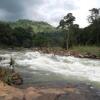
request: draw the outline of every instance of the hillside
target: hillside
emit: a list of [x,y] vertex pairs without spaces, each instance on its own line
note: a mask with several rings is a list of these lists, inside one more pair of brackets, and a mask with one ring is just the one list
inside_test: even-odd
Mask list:
[[58,41],[62,38],[61,35],[61,34],[56,28],[45,22],[40,22],[28,20],[17,20],[19,21],[12,22],[0,21],[0,45],[2,46],[6,45],[7,46],[22,46],[26,47],[37,46],[43,46],[58,44],[62,44]]
[[50,32],[55,30],[55,28],[49,24],[45,22],[40,21],[42,22],[28,20],[19,20],[15,22],[9,22],[10,26],[13,28],[17,27],[21,27],[27,29],[28,28],[32,28],[32,31],[36,33],[41,32]]

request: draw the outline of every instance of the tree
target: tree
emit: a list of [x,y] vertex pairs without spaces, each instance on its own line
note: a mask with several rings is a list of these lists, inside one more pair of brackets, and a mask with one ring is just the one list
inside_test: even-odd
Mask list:
[[33,45],[37,47],[41,47],[39,48],[43,47],[47,47],[48,45],[48,40],[44,33],[41,33],[41,32],[37,34],[33,37]]
[[17,45],[15,46],[19,46],[30,47],[32,46],[32,36],[31,32],[28,31],[28,30],[21,27],[18,27],[14,29],[13,32],[13,33],[16,38],[16,43]]
[[89,35],[90,36],[92,37],[90,38],[89,39],[89,43],[91,39],[92,42],[93,41],[95,40],[95,44],[98,45],[100,44],[99,41],[100,43],[100,26],[99,28],[100,24],[100,8],[91,8],[93,9],[89,10],[91,13],[91,14],[88,18],[88,22],[91,23],[91,31]]
[[64,17],[60,22],[58,28],[60,28],[65,32],[64,41],[64,45],[63,43],[64,48],[68,50],[69,46],[70,32],[72,26],[74,21],[75,21],[75,18],[72,13],[69,13],[65,16]]
[[93,23],[100,18],[100,14],[99,16],[100,12],[100,9],[94,8],[90,9],[92,10],[88,10],[92,13],[91,14],[88,18],[88,22],[91,23]]

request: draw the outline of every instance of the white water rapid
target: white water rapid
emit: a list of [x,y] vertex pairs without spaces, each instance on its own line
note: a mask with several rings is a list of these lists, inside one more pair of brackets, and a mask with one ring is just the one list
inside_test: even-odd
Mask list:
[[27,80],[33,82],[31,81],[38,82],[38,81],[40,82],[44,80],[46,81],[59,80],[65,80],[72,79],[77,80],[75,79],[88,81],[99,82],[100,84],[100,60],[96,60],[86,59],[76,58],[71,56],[65,57],[67,56],[61,56],[50,54],[45,54],[37,52],[28,51],[22,52],[9,52],[7,51],[3,52],[4,51],[0,52],[0,57],[2,57],[2,60],[0,62],[0,66],[6,67],[9,66],[9,61],[11,56],[11,54],[16,63],[16,68],[19,72],[23,73],[23,75]]

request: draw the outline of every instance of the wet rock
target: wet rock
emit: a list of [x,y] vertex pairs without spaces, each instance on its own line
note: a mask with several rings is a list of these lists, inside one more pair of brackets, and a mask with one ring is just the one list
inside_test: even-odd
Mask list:
[[97,57],[95,54],[87,53],[84,55],[84,58],[89,58],[96,59]]
[[10,74],[6,74],[3,80],[5,80],[3,82],[7,83],[9,85],[22,85],[23,84],[23,80],[19,74],[17,73],[8,73]]
[[0,100],[4,100],[6,98],[4,96],[0,96]]
[[0,56],[0,61],[7,59],[6,58],[2,56]]
[[0,82],[0,100],[23,100],[24,96],[23,92],[22,91],[22,90],[9,86],[5,84],[4,86],[4,83]]
[[70,52],[68,52],[63,55],[67,56],[70,56],[71,55]]
[[2,59],[2,57],[0,57],[0,62]]
[[[24,96],[16,95],[12,95],[14,94],[10,95],[6,97],[4,97],[6,98],[1,100],[24,100],[23,97]],[[16,93],[16,92],[15,91],[15,93]]]
[[22,85],[23,84],[23,80],[21,76],[20,74],[19,76],[19,73],[14,72],[13,73],[11,69],[7,68],[0,67],[0,80],[1,80],[9,85]]
[[100,94],[99,96],[100,91],[98,90],[97,92],[97,89],[91,88],[93,89],[89,88],[92,86],[83,84],[77,84],[75,85],[69,84],[64,87],[57,87],[53,88],[55,87],[51,88],[49,87],[44,88],[46,87],[38,88],[30,87],[26,89],[20,89],[6,85],[5,86],[2,84],[0,84],[0,100],[100,100]]
[[12,84],[19,85],[23,84],[23,80],[21,76],[17,73],[14,73],[11,75],[12,79]]
[[98,57],[97,56],[92,54],[90,57],[94,59]]
[[37,100],[41,95],[35,88],[31,87],[29,88],[27,88],[24,93],[25,95],[25,100]]
[[87,100],[86,97],[83,96],[83,95],[72,93],[74,94],[72,94],[66,93],[68,94],[59,95],[56,100]]
[[54,94],[43,94],[43,95],[37,98],[36,100],[56,100],[56,96],[58,95]]
[[84,55],[80,54],[77,56],[80,58],[84,58]]

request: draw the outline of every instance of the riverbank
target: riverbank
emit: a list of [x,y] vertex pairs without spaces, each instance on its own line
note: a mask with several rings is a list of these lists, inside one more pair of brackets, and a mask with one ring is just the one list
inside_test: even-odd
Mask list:
[[[72,54],[68,53],[72,51],[69,51],[56,49],[44,48],[31,48],[31,50],[27,49],[24,49],[19,53],[20,50],[8,50],[1,53],[8,54],[5,56],[8,56],[8,61],[10,57],[10,55],[11,53],[19,66],[17,66],[18,72],[22,73],[24,80],[24,82],[27,81],[26,84],[27,86],[27,82],[30,81],[29,84],[40,84],[40,86],[38,85],[36,86],[32,85],[22,88],[18,86],[12,86],[4,85],[1,81],[0,86],[0,100],[48,100],[46,99],[51,100],[100,100],[100,90],[92,86],[90,83],[88,84],[84,82],[78,83],[80,82],[75,83],[75,82],[63,84],[59,83],[56,80],[56,84],[54,84],[48,85],[50,84],[45,85],[41,85],[41,82],[44,82],[43,83],[47,81],[50,82],[50,80],[54,81],[55,80],[58,78],[63,80],[68,76],[71,80],[71,74],[72,76],[74,72],[74,79],[76,80],[78,77],[79,75],[79,79],[82,79],[86,77],[86,78],[92,80],[90,81],[94,81],[99,80],[99,64],[98,60],[95,60],[86,59],[86,63],[83,59],[78,60],[77,58],[73,57],[65,57],[48,55],[49,54],[58,55],[70,56]],[[33,51],[40,51],[38,52],[32,52]],[[47,53],[47,54],[43,54],[42,53]],[[90,62],[89,63],[88,60],[90,60]],[[88,63],[88,65],[87,66],[87,61]],[[40,52],[43,52],[41,53],[38,53]],[[95,63],[92,62],[95,61]],[[76,65],[76,66],[73,65],[77,64]],[[6,57],[5,60],[7,59]]]
[[67,56],[72,56],[80,58],[84,58],[95,59],[100,59],[100,47],[94,46],[75,46],[73,47],[68,50],[62,49],[64,48],[54,47],[49,48],[51,47],[43,47],[39,48],[38,46],[38,48],[34,47],[30,48],[17,47],[9,48],[11,47],[7,48],[9,47],[0,48],[0,50],[7,50],[12,52],[13,51],[28,51],[26,50],[38,51],[42,53],[52,54],[56,55]]
[[20,89],[12,86],[4,85],[1,81],[0,84],[0,100],[100,100],[100,90],[96,89],[90,85],[82,84],[66,84],[66,86],[62,87],[36,87],[38,88],[34,87],[29,87],[25,89]]
[[[9,66],[9,62],[11,57],[11,54],[16,63],[16,71],[19,72],[24,79],[24,81],[25,85],[30,84],[35,84],[39,83],[41,84],[45,83],[47,84],[50,82],[65,82],[69,80],[70,81],[74,80],[85,81],[85,82],[90,81],[94,81],[99,82],[100,80],[100,62],[99,60],[91,59],[85,59],[77,58],[69,55],[72,55],[66,51],[64,53],[64,50],[43,48],[32,48],[31,50],[27,49],[20,50],[22,51],[16,50],[1,50],[0,53],[1,60],[0,64],[5,67]],[[58,56],[60,55],[64,55],[64,56]],[[35,51],[37,52],[34,52]],[[66,54],[66,57],[65,55]]]
[[60,48],[35,48],[31,49],[34,51],[38,51],[44,53],[57,55],[66,56],[72,56],[80,58],[84,58],[95,59],[100,59],[100,48],[98,47],[88,47],[82,46],[84,47],[80,46],[78,47],[74,47],[68,50],[67,50]]

